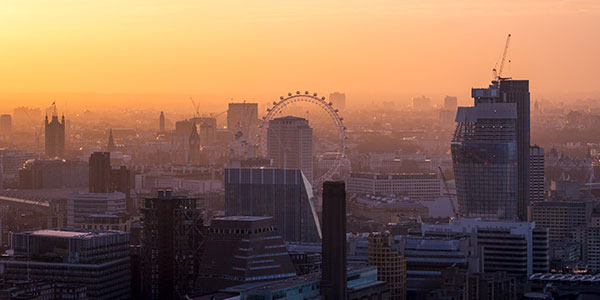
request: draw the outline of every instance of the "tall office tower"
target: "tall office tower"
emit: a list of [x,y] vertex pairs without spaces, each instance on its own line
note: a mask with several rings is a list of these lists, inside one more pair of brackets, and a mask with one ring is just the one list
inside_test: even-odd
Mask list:
[[429,110],[431,107],[431,99],[424,96],[421,97],[415,97],[411,100],[413,100],[413,109],[418,110]]
[[346,201],[345,182],[325,182],[323,186],[323,228],[322,251],[322,266],[321,295],[327,300],[342,299],[346,299]]
[[306,119],[290,116],[275,119],[270,121],[267,132],[267,158],[272,160],[274,167],[282,169],[300,169],[309,181],[313,184],[313,131]]
[[156,198],[146,198],[142,211],[144,228],[141,239],[141,250],[142,292],[143,299],[181,299],[194,288],[198,273],[205,237],[205,229],[203,225],[202,210],[197,207],[199,199],[175,196],[172,190],[159,190]]
[[4,114],[0,115],[0,135],[10,135],[12,131],[12,120],[11,115],[7,114]]
[[531,203],[535,202],[544,201],[545,197],[545,177],[544,173],[545,169],[544,158],[544,148],[535,145],[530,147],[530,199]]
[[300,170],[292,170],[257,168],[226,168],[224,173],[226,212],[226,216],[270,216],[274,217],[285,241],[296,242],[300,241],[311,242],[318,242],[322,236],[318,216],[315,209],[313,192],[312,187],[306,178]]
[[296,276],[296,272],[290,256],[286,250],[286,246],[272,217],[236,216],[213,219],[209,228],[201,262],[198,281],[201,289],[214,291],[236,285],[254,282],[282,279]]
[[107,146],[107,151],[110,152],[116,151],[116,148],[113,135],[112,129],[110,129],[109,134]]
[[455,96],[446,96],[444,99],[444,109],[450,111],[456,111],[457,109],[457,97]]
[[107,193],[112,192],[111,183],[111,173],[110,156],[110,152],[95,152],[90,155],[89,162],[89,193]]
[[516,103],[517,111],[517,124],[516,128],[517,134],[518,179],[518,214],[519,220],[527,221],[527,211],[530,201],[530,169],[530,105],[529,80],[501,80],[499,91],[499,102],[508,103]]
[[258,103],[247,103],[229,103],[228,107],[227,116],[227,129],[234,134],[241,132],[244,136],[249,137],[253,137],[257,132],[259,124],[258,113]]
[[57,115],[52,115],[51,123],[46,115],[45,122],[45,155],[50,158],[57,157],[63,157],[65,149],[65,122],[64,115],[62,116],[62,120],[60,123]]
[[378,271],[378,280],[387,282],[390,294],[389,297],[390,300],[402,300],[406,299],[406,260],[400,252],[392,249],[391,236],[389,233],[371,233],[368,238],[369,248],[368,261],[369,265],[376,266]]
[[15,254],[1,257],[0,264],[3,270],[5,280],[33,281],[47,281],[67,285],[86,287],[87,299],[93,300],[124,299],[131,299],[131,278],[129,250],[130,238],[128,233],[116,231],[98,231],[67,229],[52,229],[18,233],[12,233],[12,246]]
[[163,111],[161,111],[159,119],[159,131],[160,133],[164,133],[165,131],[165,116]]
[[516,132],[516,122],[517,116],[516,105],[512,103],[485,103],[481,102],[472,107],[458,107],[456,120],[457,124],[451,147],[456,184],[459,217],[480,217],[487,220],[516,220],[518,216],[518,166]]
[[344,93],[334,92],[329,95],[329,99],[333,104],[334,108],[338,109],[342,111],[345,110],[346,106],[346,96]]

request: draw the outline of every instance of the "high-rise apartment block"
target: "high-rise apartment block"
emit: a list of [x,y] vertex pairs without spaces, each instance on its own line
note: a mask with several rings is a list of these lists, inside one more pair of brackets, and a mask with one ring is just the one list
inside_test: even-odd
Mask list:
[[320,240],[321,232],[319,221],[314,204],[314,197],[311,185],[300,170],[291,170],[259,168],[227,168],[224,173],[226,212],[226,216],[271,216],[275,218],[278,227],[285,241],[310,241],[315,242]]
[[455,174],[458,205],[458,212],[461,217],[479,217],[489,220],[518,220],[518,168],[516,124],[517,114],[516,105],[512,103],[488,103],[481,102],[472,107],[459,107],[456,118],[457,124],[451,146]]
[[159,190],[156,198],[145,198],[144,206],[141,210],[143,216],[142,221],[144,227],[141,240],[141,255],[142,293],[143,299],[180,299],[191,292],[195,286],[198,275],[206,231],[203,224],[202,211],[197,204],[200,199],[175,196],[172,190]]
[[65,152],[65,120],[63,114],[62,119],[60,122],[57,115],[52,115],[50,123],[47,115],[45,121],[45,153],[46,157],[52,158],[57,157],[63,157]]
[[94,300],[107,299],[121,299],[125,300],[131,298],[131,278],[129,248],[130,238],[128,233],[113,231],[94,231],[70,229],[52,229],[12,234],[12,245],[14,254],[3,257],[0,261],[4,274],[4,280],[17,280],[21,281],[42,280],[61,284],[86,287],[87,299]]
[[546,200],[545,199],[545,192],[544,155],[544,148],[537,146],[530,146],[530,199],[532,203]]
[[273,167],[283,169],[300,169],[309,181],[313,184],[313,131],[306,119],[290,116],[270,120],[267,132],[267,158],[272,160]]
[[378,274],[378,280],[388,282],[389,296],[389,300],[402,300],[406,299],[406,260],[400,252],[392,248],[392,241],[390,233],[371,233],[368,238],[369,244],[369,252],[368,261],[369,265],[377,266]]

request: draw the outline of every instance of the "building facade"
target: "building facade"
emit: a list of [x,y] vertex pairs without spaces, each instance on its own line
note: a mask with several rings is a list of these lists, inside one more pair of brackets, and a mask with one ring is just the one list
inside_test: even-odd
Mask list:
[[129,234],[124,232],[104,231],[90,231],[70,229],[53,229],[12,234],[12,243],[14,255],[3,257],[0,262],[4,269],[4,279],[9,280],[43,280],[68,285],[81,285],[86,287],[87,299],[93,300],[98,299],[130,299],[131,295],[130,279]]
[[389,291],[389,300],[402,300],[406,299],[406,260],[400,252],[392,248],[392,239],[390,233],[374,233],[369,236],[369,250],[368,261],[369,265],[376,266],[378,273],[378,280],[387,282]]
[[458,213],[460,217],[479,217],[489,220],[518,220],[518,162],[516,126],[517,114],[516,105],[511,103],[485,103],[481,102],[472,107],[459,107],[456,118],[457,124],[451,146],[456,184],[456,189],[458,204]]
[[198,282],[202,289],[216,291],[227,287],[247,283],[283,279],[296,276],[295,269],[282,237],[272,217],[233,216],[229,217],[213,219],[209,228],[201,261]]
[[543,201],[545,200],[545,177],[544,170],[545,172],[544,155],[544,148],[537,146],[530,146],[530,176],[529,197],[531,203]]
[[270,216],[274,217],[285,241],[320,241],[321,231],[318,218],[314,204],[314,198],[312,187],[307,179],[300,170],[282,169],[226,168],[224,173],[226,212],[226,216]]
[[144,206],[141,210],[142,214],[143,230],[141,240],[141,282],[143,299],[180,299],[192,291],[195,285],[199,273],[200,261],[206,233],[203,223],[202,210],[197,207],[199,199],[175,196],[171,190],[159,190],[156,198],[145,198]]
[[267,158],[273,161],[273,167],[283,169],[300,169],[312,185],[313,181],[313,131],[306,119],[290,116],[273,119],[269,123],[267,133]]
[[441,195],[441,180],[438,174],[434,173],[412,174],[398,173],[394,174],[368,173],[352,172],[347,181],[347,192],[350,194],[363,194],[387,196],[392,195],[413,197],[425,199],[435,199]]

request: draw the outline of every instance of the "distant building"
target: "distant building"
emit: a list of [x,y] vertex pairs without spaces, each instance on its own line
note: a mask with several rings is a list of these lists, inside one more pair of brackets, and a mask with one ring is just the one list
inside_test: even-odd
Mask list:
[[201,261],[198,282],[199,286],[204,290],[219,290],[231,286],[247,283],[283,279],[296,276],[295,270],[281,235],[272,217],[232,216],[228,217],[213,219],[209,228]]
[[377,266],[378,274],[378,280],[388,282],[389,298],[391,300],[402,300],[406,299],[406,260],[400,252],[392,248],[391,235],[388,233],[374,233],[369,236],[369,254],[368,259],[369,265]]
[[308,120],[302,118],[289,116],[272,119],[268,124],[267,137],[267,158],[273,160],[273,167],[283,169],[300,169],[312,185],[313,181],[313,131],[309,124]]
[[514,300],[519,299],[517,296],[517,279],[503,272],[498,272],[490,274],[476,273],[470,272],[466,270],[454,267],[449,267],[442,271],[440,288],[429,292],[426,300],[451,299],[495,300],[499,299]]
[[74,161],[66,161],[61,159],[45,160],[28,160],[19,171],[19,189],[52,189],[69,188],[88,187],[89,180],[89,171],[88,162]]
[[[92,219],[117,217],[125,215],[126,211],[126,195],[115,191],[114,193],[97,193],[75,194],[68,198],[67,211],[67,225],[72,228],[84,228],[89,229],[85,225],[93,223]],[[117,230],[117,228],[101,228],[104,230]]]
[[431,99],[424,96],[421,97],[416,97],[412,99],[413,103],[413,109],[416,110],[427,110],[431,109]]
[[530,146],[530,199],[532,203],[546,200],[545,199],[545,177],[544,173],[545,169],[544,164],[544,148],[537,146]]
[[319,241],[321,236],[321,230],[314,204],[314,197],[311,185],[300,170],[296,170],[240,168],[226,168],[224,177],[225,191],[226,216],[270,216],[274,217],[285,241]]
[[517,120],[517,112],[515,103],[480,103],[473,107],[459,107],[456,118],[457,124],[451,146],[455,178],[459,217],[479,217],[489,220],[518,220],[518,168],[516,124]]
[[446,96],[444,99],[444,110],[455,112],[456,112],[457,108],[457,97],[455,96]]
[[110,152],[95,152],[90,155],[89,161],[89,193],[107,193],[111,192],[111,173],[110,156]]
[[159,119],[159,131],[160,133],[164,133],[165,131],[165,116],[163,111],[161,111]]
[[407,201],[400,197],[381,197],[366,195],[357,195],[350,198],[348,202],[349,210],[353,216],[364,219],[372,220],[377,224],[382,225],[386,225],[390,223],[396,223],[407,217],[420,217],[424,218],[429,217],[429,209],[421,203],[413,201]]
[[241,132],[243,137],[244,136],[247,138],[251,138],[255,136],[259,125],[258,110],[258,103],[248,103],[245,102],[241,103],[228,103],[227,120],[227,129],[233,133]]
[[334,92],[329,95],[329,100],[333,103],[333,107],[340,110],[340,111],[344,111],[346,108],[346,96],[344,93]]
[[42,280],[67,285],[81,285],[86,287],[87,299],[130,299],[131,295],[130,278],[129,233],[110,231],[90,231],[70,229],[51,229],[12,234],[12,245],[14,254],[2,257],[0,262],[5,280],[17,280],[21,281]]
[[112,129],[110,129],[109,134],[106,151],[109,152],[117,151],[116,150],[116,146],[114,140]]
[[594,204],[593,202],[575,201],[543,201],[539,202],[533,202],[530,207],[531,219],[538,226],[549,229],[549,237],[552,242],[574,237],[575,231],[586,226],[590,220]]
[[11,115],[7,114],[4,114],[0,115],[0,135],[10,135],[12,132],[12,120]]
[[320,285],[321,291],[321,295],[326,299],[346,299],[348,293],[346,284],[348,277],[346,263],[347,259],[346,252],[346,195],[344,182],[332,182],[328,181],[323,184],[323,237],[321,242],[322,248],[322,273]]
[[196,124],[194,123],[190,131],[190,135],[188,139],[188,155],[187,162],[190,166],[192,164],[197,165],[201,164],[201,142],[200,137],[198,133]]
[[513,276],[529,276],[534,273],[546,273],[549,269],[549,238],[547,229],[538,227],[533,222],[484,221],[480,219],[451,219],[448,224],[422,224],[421,233],[423,237],[436,237],[440,238],[455,237],[469,237],[475,242],[477,247],[482,247],[483,255],[483,272],[488,273],[503,271]]
[[387,196],[392,195],[414,197],[425,199],[434,199],[441,196],[441,179],[437,173],[416,173],[412,174],[402,173],[391,173],[393,174],[377,173],[353,172],[347,180],[347,192],[350,194],[363,194]]
[[142,212],[144,229],[141,240],[141,269],[142,299],[181,299],[192,291],[197,280],[202,252],[206,236],[206,230],[203,225],[202,210],[197,207],[199,199],[175,196],[171,190],[159,190],[156,198],[146,198]]
[[64,114],[62,117],[62,121],[59,122],[58,115],[53,115],[50,123],[47,115],[45,121],[45,153],[46,157],[50,158],[59,157],[63,157],[65,153],[65,123]]
[[5,188],[13,188],[18,187],[19,181],[19,169],[23,167],[24,163],[29,160],[39,158],[39,154],[30,153],[25,151],[4,149],[0,148],[0,189]]

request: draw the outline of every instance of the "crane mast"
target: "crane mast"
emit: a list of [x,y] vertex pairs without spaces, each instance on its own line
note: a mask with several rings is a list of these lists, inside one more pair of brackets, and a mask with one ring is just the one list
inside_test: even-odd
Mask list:
[[510,79],[510,77],[502,77],[502,73],[504,68],[505,63],[510,42],[511,38],[511,34],[508,34],[500,63],[500,66],[498,70],[496,68],[498,61],[496,64],[493,69],[494,78],[493,83],[494,85],[498,86],[501,80]]

